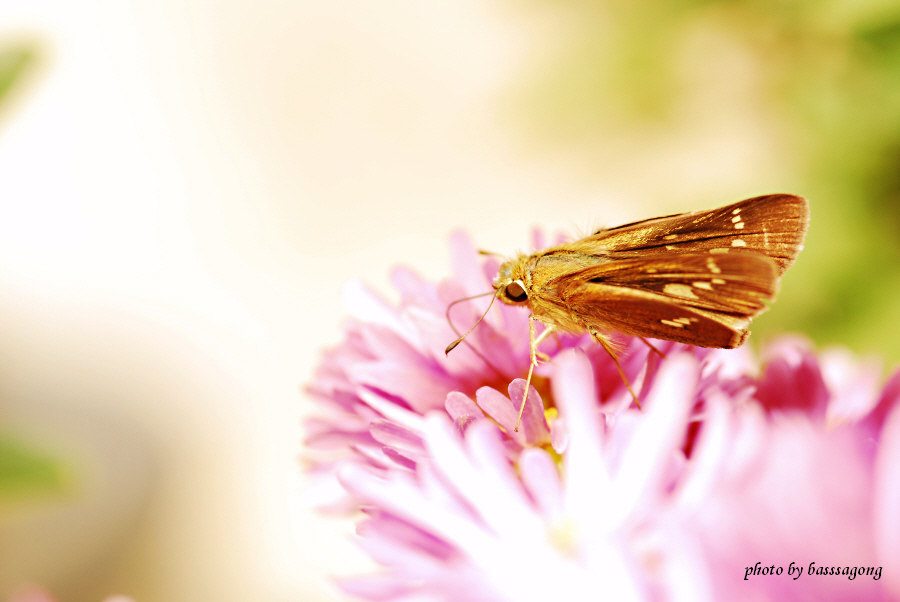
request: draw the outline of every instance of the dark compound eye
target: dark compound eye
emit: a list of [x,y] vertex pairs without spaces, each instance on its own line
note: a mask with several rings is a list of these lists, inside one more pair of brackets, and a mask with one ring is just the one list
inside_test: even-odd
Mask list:
[[528,295],[522,283],[518,281],[514,281],[506,286],[504,291],[507,297],[514,302],[522,302],[527,301]]

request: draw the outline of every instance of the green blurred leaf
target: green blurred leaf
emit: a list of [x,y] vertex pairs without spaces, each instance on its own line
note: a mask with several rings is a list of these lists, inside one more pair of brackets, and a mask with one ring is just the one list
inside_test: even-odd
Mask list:
[[68,472],[60,460],[48,454],[7,436],[0,435],[0,501],[13,497],[18,499],[24,496],[56,494],[63,492],[68,481]]
[[4,48],[0,47],[0,104],[4,101],[8,93],[35,62],[37,58],[37,47],[33,44],[17,44]]

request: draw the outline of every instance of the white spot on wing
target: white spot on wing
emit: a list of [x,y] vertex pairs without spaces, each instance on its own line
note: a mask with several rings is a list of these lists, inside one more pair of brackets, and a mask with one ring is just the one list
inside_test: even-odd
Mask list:
[[738,222],[740,223],[735,223],[734,228],[737,229],[743,229],[745,225],[743,222]]
[[707,260],[707,269],[708,269],[713,273],[717,274],[721,273],[721,270],[714,262],[711,258]]
[[677,238],[679,236],[676,234],[669,234],[671,235],[666,235],[664,238],[664,240],[673,240]]
[[693,282],[693,286],[697,288],[708,290],[712,291],[712,284],[708,282],[698,281],[700,282]]
[[664,285],[663,293],[683,298],[698,299],[697,297],[688,285],[677,283],[672,283]]
[[737,223],[742,221],[741,217],[736,215],[736,216],[732,218],[732,221],[733,223]]
[[732,247],[747,247],[746,242],[741,239],[736,239],[731,242]]
[[734,209],[732,213],[735,215],[739,214],[741,212],[741,208],[736,208],[738,209]]
[[724,284],[727,282],[723,279],[717,278],[713,278],[711,282],[714,284]]
[[679,323],[679,322],[667,320],[666,319],[662,319],[659,321],[663,324],[674,327],[679,328],[683,328],[683,324]]

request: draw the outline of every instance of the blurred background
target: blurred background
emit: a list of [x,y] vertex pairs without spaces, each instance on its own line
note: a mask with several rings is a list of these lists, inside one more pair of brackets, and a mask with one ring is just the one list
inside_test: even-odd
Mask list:
[[372,566],[351,544],[352,523],[315,515],[302,496],[302,416],[313,411],[299,389],[311,376],[320,350],[341,340],[341,287],[348,279],[364,280],[390,298],[389,268],[402,262],[435,280],[448,275],[447,236],[455,228],[467,229],[478,246],[502,253],[526,248],[531,226],[572,233],[662,214],[715,207],[759,194],[789,191],[811,199],[812,222],[805,251],[784,280],[778,303],[754,324],[753,346],[782,330],[804,332],[819,345],[841,344],[895,367],[900,351],[900,4],[890,0],[566,1],[384,0],[214,2],[210,0],[2,1],[0,5],[0,600],[27,586],[41,586],[62,601],[90,602],[116,592],[151,601],[329,600],[339,597],[327,576],[368,571]]

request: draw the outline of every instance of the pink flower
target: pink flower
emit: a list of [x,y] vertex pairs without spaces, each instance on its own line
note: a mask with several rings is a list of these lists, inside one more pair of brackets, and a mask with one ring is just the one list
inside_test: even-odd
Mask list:
[[[482,264],[464,236],[453,239],[455,278],[436,287],[401,269],[393,277],[402,297],[396,308],[357,287],[347,298],[356,316],[342,345],[328,352],[309,390],[323,410],[307,425],[320,497],[331,510],[363,509],[367,516],[358,526],[359,544],[386,569],[375,575],[342,580],[343,589],[366,600],[504,600],[605,598],[619,600],[900,599],[900,372],[879,390],[877,365],[860,363],[842,351],[816,355],[802,339],[781,339],[766,350],[762,372],[747,349],[721,352],[659,341],[664,360],[639,340],[621,339],[620,361],[642,403],[643,411],[629,407],[631,399],[609,357],[587,337],[565,335],[541,345],[552,361],[539,366],[519,434],[512,431],[528,365],[527,312],[509,306],[496,307],[470,337],[445,360],[443,346],[456,337],[442,316],[450,301],[489,290],[497,262]],[[472,324],[481,313],[471,302],[452,317],[460,324]]]

